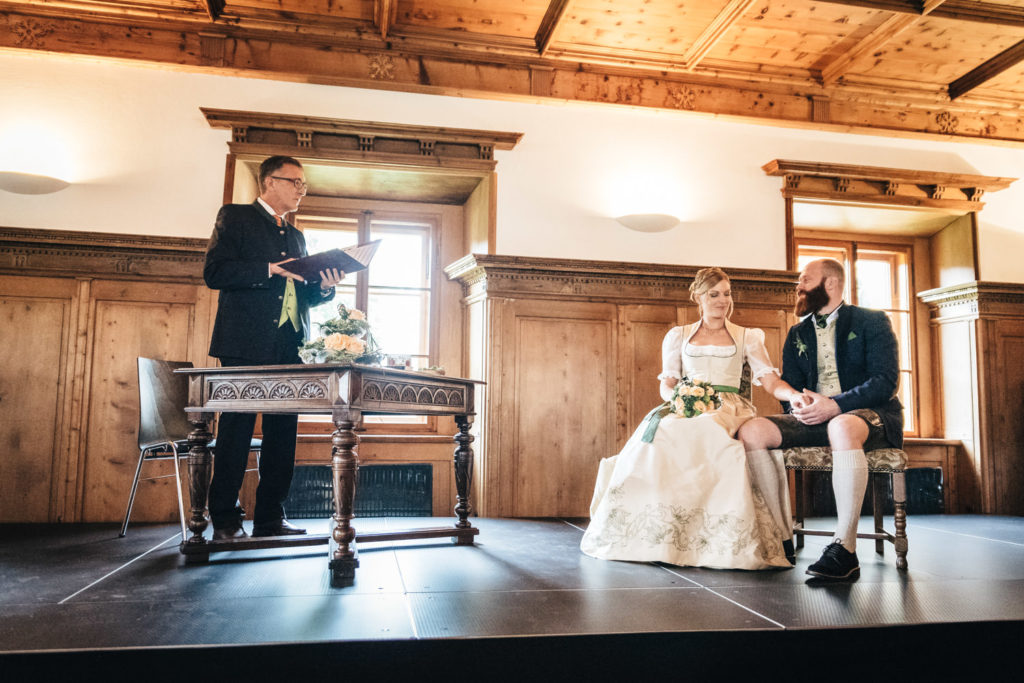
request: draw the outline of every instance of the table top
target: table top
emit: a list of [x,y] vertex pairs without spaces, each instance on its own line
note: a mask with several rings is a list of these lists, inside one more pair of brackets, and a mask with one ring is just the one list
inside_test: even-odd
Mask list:
[[338,414],[356,412],[364,414],[443,415],[475,415],[475,386],[485,382],[434,373],[351,363],[309,364],[196,368],[182,368],[174,372],[189,376],[189,395],[186,411],[191,413],[228,412],[307,414]]
[[486,384],[483,380],[451,376],[425,370],[410,370],[402,368],[353,363],[311,363],[306,364],[218,367],[187,367],[174,370],[176,374],[198,375],[205,374],[238,374],[311,373],[349,369],[365,373],[387,376],[391,375],[397,378],[409,378],[418,377],[448,380],[461,383]]

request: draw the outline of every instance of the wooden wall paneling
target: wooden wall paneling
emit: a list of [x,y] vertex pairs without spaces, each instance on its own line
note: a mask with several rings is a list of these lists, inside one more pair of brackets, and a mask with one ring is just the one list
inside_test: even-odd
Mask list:
[[[194,285],[99,280],[94,283],[90,301],[92,328],[90,351],[91,374],[88,380],[88,411],[85,429],[83,479],[81,506],[83,519],[91,521],[115,521],[122,515],[137,458],[138,394],[136,357],[141,356],[172,360],[205,359],[206,321],[208,290]],[[134,520],[171,521],[177,516],[172,478],[141,482],[133,516]],[[161,461],[147,465],[146,475],[173,474],[171,462]]]
[[82,458],[86,404],[87,379],[89,375],[90,311],[89,300],[92,287],[92,279],[80,278],[76,281],[77,289],[74,307],[76,312],[75,339],[70,361],[73,367],[70,406],[67,421],[68,438],[66,447],[61,451],[62,459],[59,477],[54,484],[53,498],[56,511],[55,521],[80,521],[80,508],[82,473]]
[[[659,402],[657,376],[661,368],[660,349],[665,330],[696,319],[696,308],[690,303],[688,287],[699,267],[621,262],[609,262],[472,254],[450,265],[445,272],[463,285],[467,338],[466,351],[468,376],[486,381],[477,427],[474,505],[482,516],[586,515],[599,459],[615,454],[649,409]],[[769,352],[777,354],[788,323],[788,310],[793,304],[794,273],[730,269],[741,324],[763,326],[769,333]],[[574,375],[579,367],[587,368],[586,383],[580,386]],[[561,338],[573,340],[569,351],[559,347]],[[778,411],[778,403],[772,402],[770,413]]]
[[464,253],[494,253],[496,246],[496,195],[497,187],[496,172],[491,172],[482,179],[465,203],[465,226]]
[[1000,514],[1024,515],[1024,362],[1024,319],[1012,320],[996,320],[989,323],[993,353],[985,354],[995,362],[985,368],[986,383],[991,389],[986,392],[995,409],[986,414],[988,430],[991,434],[990,449],[992,468],[993,509]]
[[972,218],[977,212],[971,212],[954,220],[930,237],[931,265],[933,278],[929,288],[952,286],[977,280],[976,262],[977,246],[972,226],[974,222]]
[[963,442],[963,453],[957,464],[959,502],[961,511],[991,514],[1021,514],[1020,492],[1024,483],[1020,454],[1024,430],[1021,425],[1020,395],[1023,377],[1018,358],[1024,350],[1024,285],[976,281],[922,292],[918,297],[930,307],[936,349],[940,356],[936,375],[941,383],[943,437]]
[[18,277],[0,275],[0,325],[4,330],[4,343],[0,345],[0,433],[3,439],[4,455],[0,460],[0,522],[36,522],[59,521],[63,512],[61,504],[61,475],[67,472],[67,451],[70,439],[69,423],[74,365],[73,349],[77,339],[77,303],[78,283],[71,279]]
[[661,344],[666,333],[678,324],[677,307],[669,305],[623,305],[618,308],[620,391],[623,401],[616,427],[615,450],[620,450],[645,415],[662,401],[659,390],[660,383],[657,377],[662,368]]
[[[751,305],[743,306],[744,293],[740,292],[735,296],[735,309],[731,321],[744,327],[762,329],[765,335],[765,345],[773,365],[781,371],[782,359],[782,347],[792,322],[789,315],[784,311],[759,308]],[[761,387],[753,386],[752,399],[759,415],[778,414],[781,410],[781,404]]]
[[514,489],[511,515],[519,517],[586,516],[598,463],[615,452],[617,354],[616,349],[616,311],[614,305],[589,302],[515,301],[510,307],[511,326],[502,351],[504,367],[510,370],[512,386],[505,389],[513,394],[507,410],[502,411],[503,430],[513,434],[511,454]]

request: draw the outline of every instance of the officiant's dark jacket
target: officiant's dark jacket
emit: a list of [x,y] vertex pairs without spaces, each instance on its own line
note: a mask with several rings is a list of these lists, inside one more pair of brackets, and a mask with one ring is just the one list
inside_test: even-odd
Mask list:
[[[277,362],[274,343],[278,330],[286,281],[282,276],[268,277],[268,263],[307,255],[304,238],[301,232],[288,223],[279,227],[274,218],[257,202],[250,204],[227,204],[220,209],[208,247],[203,277],[208,287],[219,291],[219,304],[209,351],[211,356],[244,359],[254,364],[271,364]],[[317,284],[309,285],[296,281],[301,327],[301,339],[308,339],[310,330],[309,307],[329,301],[334,297],[334,287],[324,292]]]
[[[844,304],[839,310],[836,322],[836,354],[841,393],[832,397],[844,413],[859,408],[868,408],[877,412],[882,419],[887,439],[894,447],[903,447],[903,408],[897,396],[899,377],[899,355],[898,343],[885,312]],[[790,328],[783,350],[782,378],[798,391],[817,389],[817,340],[813,316],[809,315],[801,322]],[[790,411],[789,403],[783,403],[784,410]]]

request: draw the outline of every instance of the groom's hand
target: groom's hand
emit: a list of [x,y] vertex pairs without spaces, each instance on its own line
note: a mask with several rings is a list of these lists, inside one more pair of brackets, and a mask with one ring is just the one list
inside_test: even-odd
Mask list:
[[800,407],[794,407],[792,414],[802,423],[812,425],[824,423],[842,412],[835,400],[812,391],[805,389],[803,393],[805,398],[804,405]]
[[794,393],[789,400],[791,407],[791,412],[795,413],[796,411],[801,410],[808,406],[810,402],[808,398],[802,393]]

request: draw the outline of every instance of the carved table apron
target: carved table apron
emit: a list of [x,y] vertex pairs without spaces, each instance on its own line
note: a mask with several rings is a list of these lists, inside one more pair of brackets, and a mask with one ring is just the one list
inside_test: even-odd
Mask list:
[[[207,562],[210,553],[233,550],[329,544],[328,562],[332,585],[351,584],[358,564],[356,542],[452,537],[458,545],[471,545],[478,531],[468,520],[471,509],[468,498],[473,462],[470,429],[475,412],[474,399],[475,380],[355,364],[312,364],[218,368],[185,368],[175,371],[189,376],[188,419],[194,428],[189,437],[189,468],[192,505],[188,525],[192,535],[179,546],[187,564]],[[249,538],[214,541],[202,536],[208,525],[206,510],[212,471],[210,420],[218,412],[306,414],[330,414],[336,429],[332,436],[332,456],[334,512],[330,534]],[[366,414],[454,416],[458,428],[454,460],[457,500],[454,510],[458,518],[453,526],[375,533],[357,534],[351,523],[356,482],[358,436],[354,430]]]

